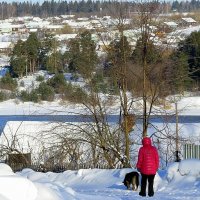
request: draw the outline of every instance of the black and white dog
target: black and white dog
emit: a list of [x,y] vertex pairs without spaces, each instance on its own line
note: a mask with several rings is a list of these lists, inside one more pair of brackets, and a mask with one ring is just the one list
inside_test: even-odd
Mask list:
[[127,188],[128,189],[130,189],[131,184],[132,186],[132,190],[136,191],[138,189],[139,183],[139,173],[135,171],[131,172],[126,174],[123,182],[124,184]]

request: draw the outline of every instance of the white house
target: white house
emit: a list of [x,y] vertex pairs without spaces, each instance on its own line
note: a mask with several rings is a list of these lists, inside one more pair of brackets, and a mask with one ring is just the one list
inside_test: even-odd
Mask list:
[[9,55],[7,54],[11,53],[11,51],[13,47],[13,43],[11,42],[0,42],[0,54]]
[[196,22],[193,18],[189,17],[187,18],[181,18],[181,26],[192,26],[196,24],[197,24],[197,20]]
[[64,26],[62,25],[48,25],[44,27],[44,31],[55,33],[61,31],[62,30]]
[[3,33],[12,33],[12,30],[11,23],[1,23],[0,26],[0,32]]

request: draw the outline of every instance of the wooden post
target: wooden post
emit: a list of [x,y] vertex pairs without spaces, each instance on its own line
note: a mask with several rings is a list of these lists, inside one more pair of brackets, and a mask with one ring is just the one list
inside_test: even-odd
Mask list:
[[179,152],[179,136],[178,131],[179,133],[178,127],[179,129],[178,125],[179,121],[178,114],[178,109],[177,102],[175,102],[176,117],[176,145],[175,158],[175,162],[179,162],[180,161]]

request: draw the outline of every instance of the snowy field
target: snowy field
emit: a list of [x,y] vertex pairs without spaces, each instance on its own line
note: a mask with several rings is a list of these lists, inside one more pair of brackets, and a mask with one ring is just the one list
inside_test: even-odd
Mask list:
[[[64,103],[63,102],[59,100],[52,102],[48,102],[44,101],[40,103],[26,102],[22,102],[18,100],[6,100],[8,101],[0,102],[0,115],[63,115],[84,114],[88,114],[88,113],[84,107],[80,105],[76,104]],[[177,101],[179,115],[200,115],[200,96],[190,96],[193,94],[191,94],[181,97],[179,101]],[[155,114],[166,114],[166,112],[170,113],[171,114],[175,114],[175,105],[174,103],[170,103],[170,107],[166,110],[162,110],[162,111],[157,108],[155,109],[157,110],[152,112]],[[109,106],[107,110],[109,114],[119,114],[119,107],[120,107],[119,103],[116,103],[115,105],[111,107]],[[142,105],[141,101],[138,101],[134,106],[138,108],[138,107],[143,106]]]
[[[114,169],[110,170],[106,169],[81,169],[77,171],[73,171],[69,170],[62,173],[58,173],[46,172],[48,173],[35,172],[30,169],[25,169],[21,172],[13,173],[9,166],[4,164],[0,164],[0,200],[95,200],[129,200],[146,199],[150,197],[141,197],[138,195],[139,191],[127,190],[122,182],[126,173],[135,169]],[[185,160],[179,163],[174,163],[169,166],[167,170],[160,171],[156,174],[154,187],[155,191],[155,195],[150,199],[161,200],[200,200],[200,160]]]

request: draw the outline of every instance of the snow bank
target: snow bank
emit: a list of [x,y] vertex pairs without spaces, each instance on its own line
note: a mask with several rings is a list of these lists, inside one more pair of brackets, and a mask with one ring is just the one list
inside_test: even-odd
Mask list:
[[187,181],[193,181],[198,180],[198,179],[200,176],[200,160],[194,159],[186,159],[188,160],[183,160],[180,162],[176,162],[170,165],[167,170],[167,180],[170,182],[174,182],[183,181],[183,179],[187,179]]
[[[130,168],[124,169],[82,169],[74,171],[70,170],[60,173],[47,172],[47,173],[36,172],[30,169],[25,169],[21,172],[13,173],[10,167],[4,164],[0,164],[0,200],[94,200],[118,200],[127,199],[125,200],[133,199],[138,200],[142,198],[138,195],[139,191],[127,190],[122,182],[126,173],[135,170]],[[154,184],[155,192],[154,200],[177,200],[181,199],[184,200],[188,199],[199,200],[200,194],[200,182],[198,178],[200,169],[199,165],[200,161],[198,160],[184,160],[179,163],[174,163],[169,166],[167,170],[158,171],[156,175]],[[180,174],[184,172],[184,175]],[[192,171],[196,173],[191,173]]]
[[4,175],[2,176],[8,175],[6,176],[10,175],[14,175],[13,171],[12,171],[11,167],[3,163],[0,163],[0,176],[1,176]]
[[12,171],[10,167],[5,164],[1,163],[0,164],[0,199],[5,200],[35,200],[37,196],[37,189],[33,183],[27,179],[24,178],[20,176],[15,175]]
[[200,177],[200,160],[194,159],[187,159],[189,160],[184,160],[180,162],[179,167],[179,171],[182,176],[186,175],[195,176],[196,178]]

